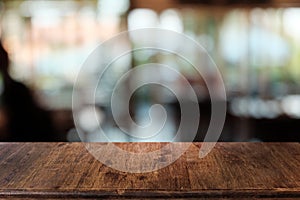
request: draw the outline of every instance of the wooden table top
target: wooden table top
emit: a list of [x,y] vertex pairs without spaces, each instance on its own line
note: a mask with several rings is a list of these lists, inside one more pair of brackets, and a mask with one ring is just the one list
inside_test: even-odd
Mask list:
[[[252,197],[261,198],[285,197],[290,198],[300,198],[300,143],[218,143],[212,151],[205,157],[201,159],[198,156],[200,143],[193,143],[185,154],[169,166],[154,172],[146,173],[130,173],[120,172],[104,165],[89,154],[82,143],[0,143],[0,198],[8,197],[15,198],[94,198],[149,198],[217,198],[221,197],[232,198]],[[158,147],[164,143],[118,143],[119,146],[125,149],[129,147]]]

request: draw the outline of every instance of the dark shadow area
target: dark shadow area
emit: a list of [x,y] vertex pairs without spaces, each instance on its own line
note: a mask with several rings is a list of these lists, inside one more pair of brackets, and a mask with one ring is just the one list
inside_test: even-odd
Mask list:
[[30,90],[22,83],[14,80],[9,74],[9,59],[8,55],[6,51],[0,42],[0,58],[1,62],[0,67],[0,71],[2,76],[3,84],[3,91],[1,97],[1,116],[5,122],[2,132],[2,141],[12,141],[16,142],[25,141],[54,141],[55,139],[54,133],[55,133],[51,120],[50,115],[44,110],[36,103]]

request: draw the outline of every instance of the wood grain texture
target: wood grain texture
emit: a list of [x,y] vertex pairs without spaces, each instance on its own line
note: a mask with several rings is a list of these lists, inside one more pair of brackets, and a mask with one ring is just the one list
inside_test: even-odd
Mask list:
[[[0,198],[50,198],[54,199],[61,198],[71,199],[76,198],[80,199],[89,198],[121,198],[125,199],[154,198],[178,198],[243,198],[300,198],[300,143],[218,143],[209,155],[202,159],[198,158],[200,143],[195,143],[191,145],[187,152],[171,165],[156,172],[135,174],[120,172],[105,166],[89,154],[82,143],[0,143]],[[157,150],[166,143],[117,143],[119,147],[133,152]]]

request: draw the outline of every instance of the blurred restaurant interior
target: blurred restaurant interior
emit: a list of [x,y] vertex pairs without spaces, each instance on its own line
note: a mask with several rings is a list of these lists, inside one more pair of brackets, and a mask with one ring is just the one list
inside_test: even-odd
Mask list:
[[[15,80],[23,83],[30,88],[39,106],[49,114],[53,128],[53,137],[46,139],[29,138],[10,139],[6,126],[10,119],[5,110],[5,103],[0,100],[0,141],[80,141],[74,123],[72,111],[72,98],[73,86],[80,68],[90,53],[102,42],[123,31],[141,28],[157,27],[183,33],[202,45],[214,61],[222,75],[227,97],[227,110],[225,124],[219,141],[300,141],[300,4],[292,0],[237,1],[231,0],[154,0],[148,1],[134,0],[13,0],[0,0],[0,22],[2,43],[10,58],[10,76]],[[114,80],[125,71],[135,66],[151,62],[165,63],[173,66],[188,79],[198,96],[201,113],[198,133],[194,141],[203,141],[210,119],[210,102],[205,83],[196,75],[192,68],[179,61],[171,55],[164,55],[159,52],[133,52],[129,58],[116,63],[112,73],[104,77],[103,84],[97,104],[96,112],[98,121],[93,120],[94,110],[92,106],[86,105],[79,114],[79,122],[90,141],[101,141],[97,135],[98,122],[103,126],[110,141],[172,141],[180,120],[180,107],[169,92],[157,86],[145,86],[136,92],[131,105],[134,119],[139,123],[147,122],[147,112],[154,103],[164,104],[168,113],[168,118],[162,133],[153,138],[145,140],[131,137],[118,130],[111,115],[109,100],[107,98],[111,93]],[[175,84],[179,84],[176,78],[162,72],[157,75]],[[0,92],[4,90],[3,75],[1,75]],[[16,124],[24,134],[31,129],[22,129],[22,124]],[[30,118],[28,113],[22,113],[23,118]],[[34,121],[33,127],[40,122]],[[16,101],[23,102],[18,97]],[[194,60],[200,59],[195,55]]]

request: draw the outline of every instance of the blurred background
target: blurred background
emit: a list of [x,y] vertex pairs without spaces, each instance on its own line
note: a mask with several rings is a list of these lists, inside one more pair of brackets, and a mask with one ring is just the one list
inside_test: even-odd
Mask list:
[[[37,103],[50,117],[54,135],[49,141],[79,141],[72,117],[72,97],[73,85],[80,67],[91,52],[102,42],[123,31],[149,27],[158,27],[173,30],[187,35],[204,46],[220,70],[225,85],[227,97],[227,111],[225,124],[220,141],[300,141],[300,4],[292,0],[237,1],[231,0],[154,0],[150,1],[134,0],[65,0],[60,1],[24,0],[1,0],[0,5],[0,22],[2,43],[11,60],[9,74],[15,80],[23,83],[30,88]],[[97,108],[98,121],[105,127],[112,141],[140,141],[136,138],[125,136],[117,130],[111,115],[107,98],[111,91],[112,86],[111,82],[123,72],[135,66],[150,62],[166,63],[173,66],[187,78],[197,93],[201,110],[201,120],[195,141],[202,141],[206,132],[210,117],[210,102],[205,83],[190,66],[171,55],[165,55],[155,52],[135,52],[127,59],[120,60],[103,82],[105,89],[100,90]],[[149,106],[158,102],[166,106],[169,116],[164,133],[150,141],[171,141],[180,120],[180,109],[178,104],[169,92],[155,86],[147,86],[136,92],[131,104],[132,115],[137,122],[143,123]],[[85,106],[80,113],[80,125],[92,142],[97,125],[93,120],[93,109],[89,106]],[[6,126],[10,118],[3,111],[0,115],[0,141],[11,141]],[[176,78],[162,72],[158,75],[180,86]],[[3,76],[1,76],[0,92],[4,90]],[[1,102],[2,110],[5,110],[5,104]],[[194,55],[195,61],[200,58]],[[193,49],[187,50],[193,54]],[[211,82],[215,80],[212,75]]]

